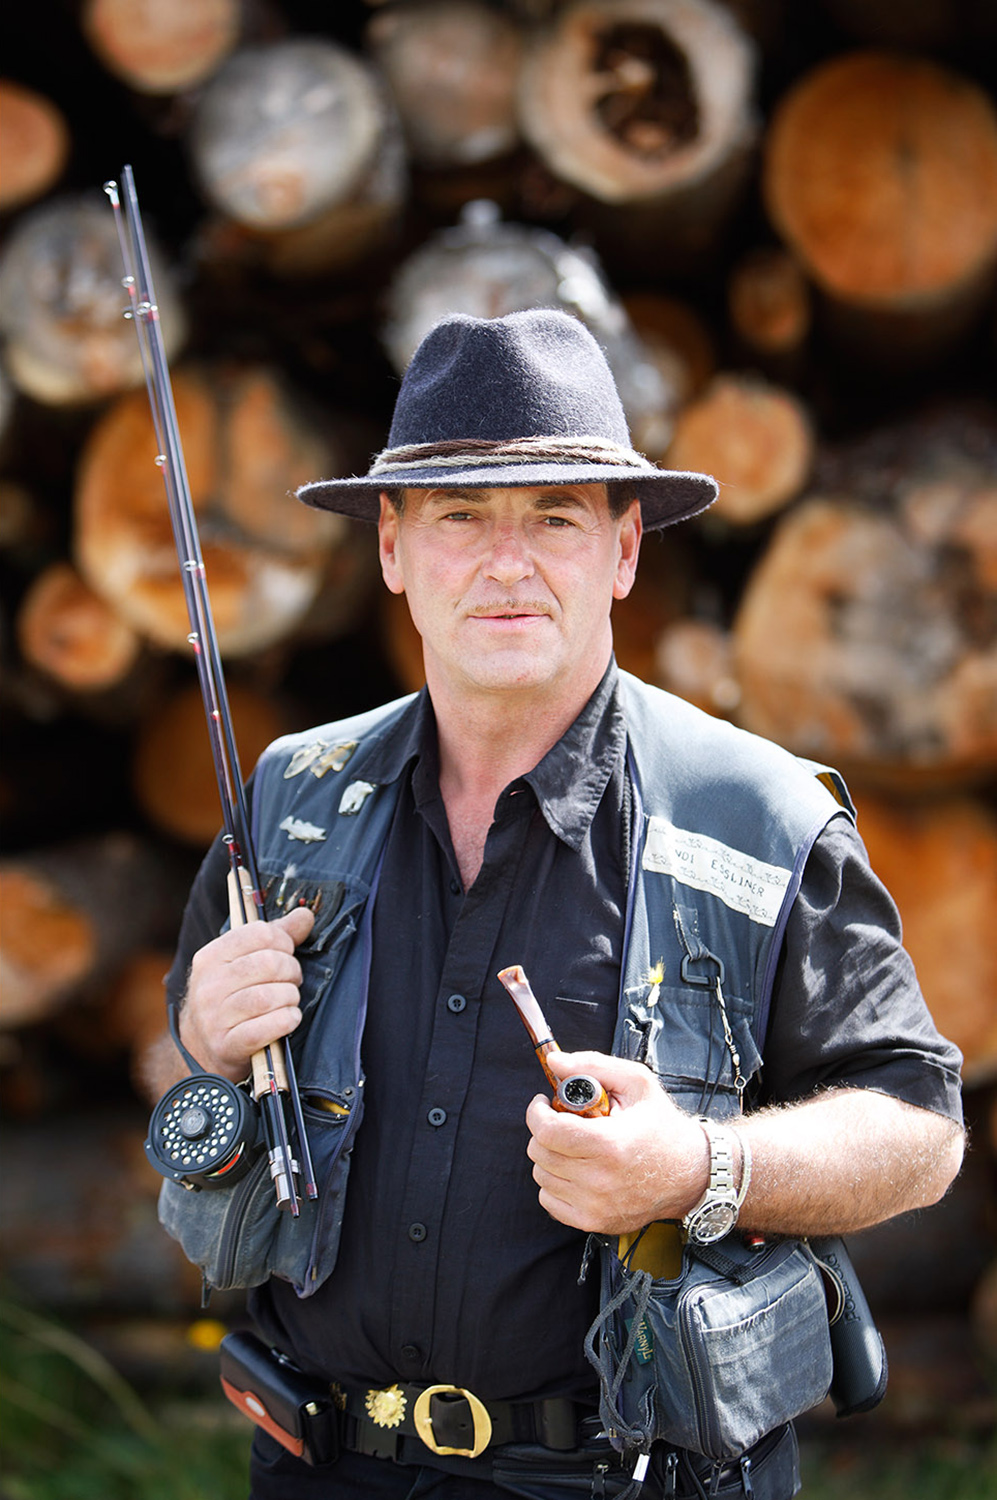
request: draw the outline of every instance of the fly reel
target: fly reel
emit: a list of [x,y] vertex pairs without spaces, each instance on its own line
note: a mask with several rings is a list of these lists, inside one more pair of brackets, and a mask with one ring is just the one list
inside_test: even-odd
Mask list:
[[221,1189],[239,1180],[249,1169],[261,1150],[258,1109],[245,1091],[221,1076],[201,1073],[185,1079],[161,1098],[151,1117],[145,1149],[150,1162],[157,1172],[189,1189]]

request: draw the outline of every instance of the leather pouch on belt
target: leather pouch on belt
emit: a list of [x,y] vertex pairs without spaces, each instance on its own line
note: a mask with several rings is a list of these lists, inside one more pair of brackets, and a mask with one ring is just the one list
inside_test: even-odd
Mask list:
[[249,1332],[239,1332],[225,1336],[220,1346],[222,1390],[236,1408],[297,1457],[311,1464],[331,1464],[338,1456],[338,1432],[337,1417],[328,1384],[304,1374],[292,1363]]

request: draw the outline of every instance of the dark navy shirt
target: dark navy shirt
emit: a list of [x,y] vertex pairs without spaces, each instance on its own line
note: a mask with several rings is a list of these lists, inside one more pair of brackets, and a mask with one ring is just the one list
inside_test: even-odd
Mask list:
[[[495,975],[508,964],[523,964],[561,1048],[610,1050],[617,1008],[627,863],[623,830],[628,826],[625,733],[613,665],[579,718],[536,768],[502,791],[475,884],[464,893],[439,789],[435,720],[425,691],[406,711],[366,772],[376,782],[404,778],[374,911],[370,999],[364,1038],[365,1112],[353,1153],[339,1261],[330,1279],[307,1301],[278,1280],[251,1293],[250,1308],[262,1331],[311,1371],[361,1386],[407,1381],[448,1382],[471,1389],[485,1400],[593,1394],[581,1341],[596,1308],[597,1278],[577,1284],[585,1236],[550,1219],[539,1207],[526,1148],[525,1110],[532,1094],[548,1088],[519,1015]],[[900,938],[895,907],[869,868],[852,825],[837,818],[816,843],[791,917],[774,995],[760,1102],[795,1099],[832,1082],[870,1086],[959,1119],[958,1056],[932,1026]],[[179,989],[193,951],[217,931],[224,917],[224,851],[213,852],[194,890],[170,983]]]

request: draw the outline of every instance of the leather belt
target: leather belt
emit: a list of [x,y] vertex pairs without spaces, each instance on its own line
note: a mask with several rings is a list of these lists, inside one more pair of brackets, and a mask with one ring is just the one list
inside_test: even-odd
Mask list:
[[416,1438],[433,1454],[476,1458],[488,1448],[507,1443],[535,1443],[557,1451],[570,1451],[579,1444],[579,1422],[593,1411],[561,1397],[533,1402],[483,1402],[470,1391],[451,1385],[395,1385],[385,1389],[347,1390],[335,1385],[332,1392],[342,1412],[341,1437],[343,1447],[368,1455],[396,1458],[402,1439]]

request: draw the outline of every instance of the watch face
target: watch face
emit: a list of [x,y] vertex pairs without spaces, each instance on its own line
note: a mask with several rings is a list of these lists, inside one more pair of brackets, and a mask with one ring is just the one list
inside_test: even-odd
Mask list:
[[736,1208],[731,1204],[718,1203],[706,1206],[694,1217],[689,1227],[689,1237],[699,1243],[710,1243],[723,1237],[733,1228],[737,1218]]

